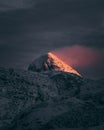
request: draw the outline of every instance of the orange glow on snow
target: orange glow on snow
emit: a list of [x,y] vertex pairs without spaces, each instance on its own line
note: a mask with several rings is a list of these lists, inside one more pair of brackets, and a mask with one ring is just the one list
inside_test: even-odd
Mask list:
[[53,53],[49,52],[48,54],[50,58],[51,57],[53,60],[54,58],[54,65],[60,67],[60,71],[68,72],[71,73],[75,74],[79,76],[81,76],[81,74],[80,74],[74,69],[63,61],[55,55]]

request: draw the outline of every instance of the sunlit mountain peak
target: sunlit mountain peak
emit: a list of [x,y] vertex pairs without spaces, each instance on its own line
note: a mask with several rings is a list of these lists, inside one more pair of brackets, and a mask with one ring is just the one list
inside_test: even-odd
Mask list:
[[79,76],[81,76],[81,74],[80,74],[74,69],[69,65],[67,64],[59,58],[54,54],[50,52],[48,52],[48,53],[42,56],[41,56],[33,61],[29,66],[28,70],[40,72],[45,71],[62,71],[71,73],[75,74]]

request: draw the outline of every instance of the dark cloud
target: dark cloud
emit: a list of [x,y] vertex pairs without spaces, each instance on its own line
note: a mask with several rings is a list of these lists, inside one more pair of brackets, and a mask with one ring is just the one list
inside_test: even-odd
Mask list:
[[17,66],[22,67],[27,66],[28,63],[32,60],[39,55],[52,50],[66,46],[79,45],[87,46],[97,48],[104,48],[104,8],[104,4],[103,0],[94,0],[90,1],[86,0],[51,0],[18,0],[18,2],[14,0],[1,0],[0,3],[0,59],[0,64],[6,66]]
[[[19,1],[15,0],[0,0],[0,11],[4,12],[7,11],[21,9],[23,9],[32,7],[32,5],[33,3],[34,5],[33,0],[17,0]],[[36,0],[35,1],[36,3]]]

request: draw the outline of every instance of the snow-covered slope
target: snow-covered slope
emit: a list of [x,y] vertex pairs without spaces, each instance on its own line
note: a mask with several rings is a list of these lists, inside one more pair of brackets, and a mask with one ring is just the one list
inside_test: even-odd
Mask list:
[[[60,98],[70,96],[72,96],[79,91],[79,86],[76,85],[81,84],[81,78],[75,75],[67,73],[61,72],[55,72],[44,74],[35,72],[31,72],[20,70],[8,69],[0,68],[0,130],[4,127],[4,126],[12,124],[11,123],[16,117],[18,115],[22,112],[26,111],[25,110],[30,108],[36,104],[38,104],[45,101],[45,102],[49,100],[50,101],[60,100]],[[58,80],[60,80],[60,82],[58,85]],[[75,82],[75,84],[72,83]]]
[[0,68],[0,130],[69,130],[67,129],[76,130],[90,130],[95,128],[97,129],[103,130],[104,122],[104,80],[94,81],[96,80],[86,80],[81,77],[74,74],[69,73],[60,71],[47,71],[47,73],[34,72],[28,71],[10,69]]
[[81,76],[77,71],[70,66],[68,65],[60,59],[55,55],[51,53],[48,53],[46,54],[42,56],[41,56],[35,60],[29,65],[28,70],[39,72],[46,71],[62,71],[71,73],[75,74],[79,76]]
[[54,55],[51,53],[49,53],[35,60],[29,67],[27,71],[21,70],[12,69],[0,68],[0,130],[70,130],[98,130],[103,130],[104,126],[104,80],[93,80],[85,79],[75,70],[71,67],[66,64]]

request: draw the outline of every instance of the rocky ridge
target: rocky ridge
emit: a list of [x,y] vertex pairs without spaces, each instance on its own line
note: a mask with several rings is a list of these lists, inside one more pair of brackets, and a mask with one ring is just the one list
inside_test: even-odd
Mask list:
[[[52,55],[50,56],[47,64],[47,57],[43,55],[43,58],[38,59],[30,65],[28,70],[20,70],[9,68],[8,69],[4,68],[0,68],[0,130],[70,130],[99,130],[103,130],[104,128],[104,79],[97,80],[84,79],[75,69],[74,73],[66,71],[66,66],[62,66],[64,62],[59,63],[60,60]],[[70,65],[67,70],[70,70]],[[44,60],[44,56],[46,59]],[[44,67],[44,63],[46,63]],[[58,65],[57,63],[58,60]]]

